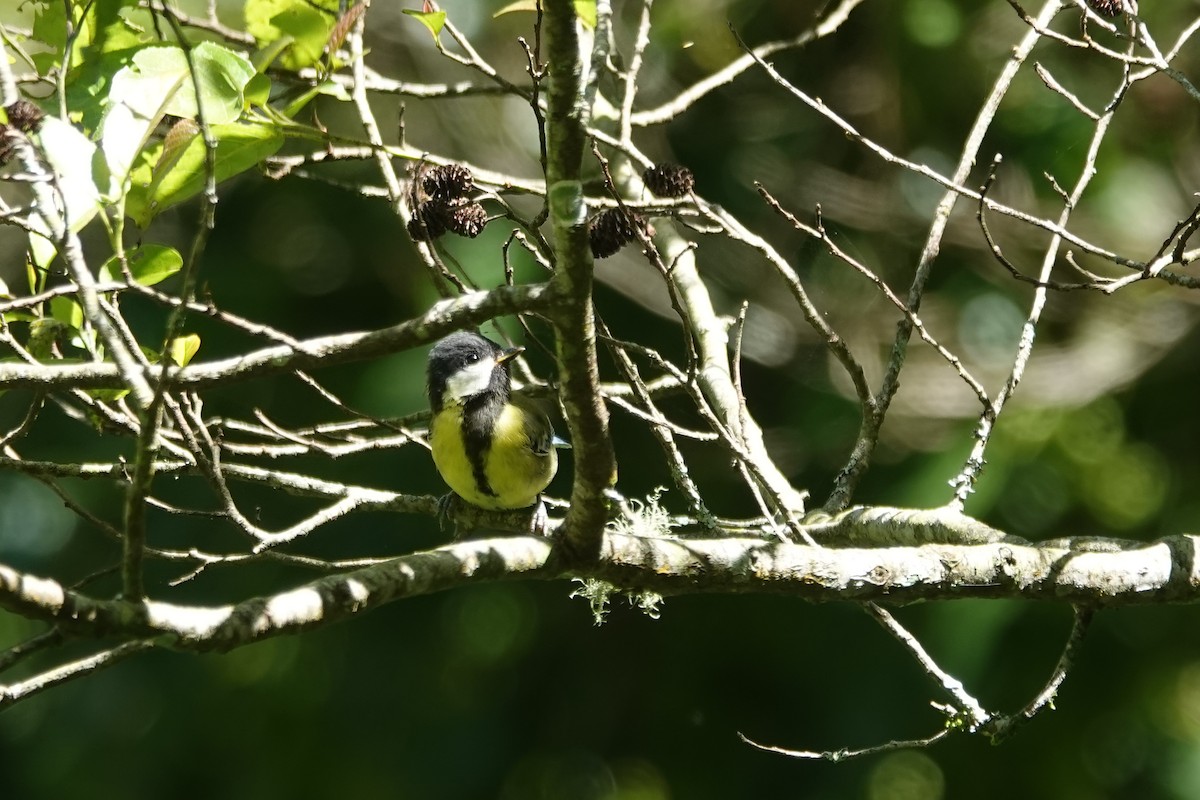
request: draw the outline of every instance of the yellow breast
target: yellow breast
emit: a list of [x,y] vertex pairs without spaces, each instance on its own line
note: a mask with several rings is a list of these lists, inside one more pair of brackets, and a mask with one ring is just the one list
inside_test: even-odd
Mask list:
[[450,406],[434,416],[430,425],[430,445],[436,467],[444,480],[456,494],[471,504],[488,509],[517,509],[533,505],[555,474],[557,467],[557,454],[552,446],[542,454],[531,449],[524,411],[516,405],[508,404],[496,419],[489,448],[481,454],[483,468],[481,481],[464,439],[462,431],[462,406]]

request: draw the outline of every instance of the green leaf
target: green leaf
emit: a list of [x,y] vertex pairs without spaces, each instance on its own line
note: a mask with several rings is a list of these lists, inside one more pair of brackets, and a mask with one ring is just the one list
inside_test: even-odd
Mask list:
[[71,120],[77,123],[86,134],[92,135],[99,130],[102,119],[111,106],[110,95],[114,76],[131,63],[134,56],[141,47],[126,50],[107,52],[85,61],[70,72],[67,88],[67,103]]
[[[93,389],[85,391],[89,396],[98,401],[105,402],[115,402],[126,396],[129,392],[129,389]],[[102,429],[106,425],[107,421],[98,414],[90,411],[89,416],[96,425],[98,429]]]
[[517,0],[513,2],[497,11],[493,14],[493,18],[497,18],[503,15],[516,12],[535,12],[539,4],[539,0]]
[[39,322],[43,319],[28,311],[19,310],[5,312],[1,315],[4,321],[9,323],[20,322]]
[[61,66],[67,36],[66,3],[50,2],[38,5],[34,16],[31,39],[49,47],[50,51],[34,53],[33,57],[39,73],[45,75]]
[[21,41],[9,34],[8,30],[0,25],[0,38],[4,43],[5,46],[17,54],[27,65],[36,70],[38,65],[22,46]]
[[[574,0],[573,4],[576,14],[585,27],[592,29],[596,28],[597,19],[596,0]],[[520,12],[537,12],[541,0],[516,0],[493,14],[493,19],[509,13]]]
[[108,107],[100,126],[100,143],[110,176],[104,191],[110,200],[120,197],[143,148],[163,116],[170,114],[190,120],[198,116],[196,88],[198,84],[205,120],[212,125],[232,122],[240,116],[245,106],[244,89],[256,73],[248,60],[235,52],[210,42],[203,42],[190,51],[197,76],[193,79],[186,54],[179,47],[145,47],[133,54],[132,63],[119,70],[113,78]]
[[79,330],[83,322],[83,310],[75,300],[67,296],[56,296],[50,300],[50,308],[51,318],[72,330]]
[[289,118],[293,118],[314,98],[319,95],[330,96],[344,102],[349,102],[351,98],[344,87],[340,84],[332,81],[325,81],[317,85],[308,88],[289,101],[281,111],[283,115]]
[[149,32],[142,26],[131,22],[125,15],[129,13],[136,13],[136,5],[122,0],[95,0],[85,4],[72,4],[74,8],[84,9],[78,25],[89,29],[91,33],[90,39],[76,45],[74,68],[112,52],[119,52],[140,47],[152,41]]
[[[156,284],[178,272],[182,267],[183,259],[178,251],[168,246],[155,244],[147,244],[127,253],[126,258],[130,273],[139,284],[147,286]],[[102,281],[120,281],[124,279],[118,257],[112,257],[101,267],[98,278]]]
[[[40,292],[43,288],[44,282],[45,271],[37,266],[33,254],[27,254],[25,265],[28,287],[31,294]],[[31,235],[31,246],[35,242],[42,239],[42,237]]]
[[168,349],[168,355],[175,364],[182,367],[187,365],[199,349],[201,342],[200,336],[194,333],[172,339]]
[[158,159],[153,168],[153,174],[158,175],[174,167],[190,145],[201,133],[198,124],[192,120],[181,119],[174,125],[170,129],[162,141],[161,148]]
[[94,179],[93,160],[96,150],[95,144],[73,126],[53,116],[44,118],[37,134],[44,154],[57,179],[57,186],[66,205],[66,218],[72,229],[78,230],[91,219],[98,207],[99,193]]
[[269,51],[281,40],[290,39],[285,50],[278,58],[279,65],[285,69],[296,70],[313,65],[322,58],[329,35],[335,24],[339,7],[337,0],[246,0],[245,9],[246,31],[254,36],[260,48]]
[[289,35],[271,41],[252,54],[251,60],[257,70],[262,74],[273,64],[294,41]]
[[[186,54],[181,48],[170,46],[145,47],[134,54],[133,63],[114,75],[110,98],[113,104],[122,103],[137,115],[154,124],[166,114],[192,119],[197,117],[197,100]],[[229,49],[211,42],[203,42],[191,50],[205,121],[211,124],[223,124],[237,120],[244,107],[243,89],[256,72],[249,60]]]
[[574,0],[574,5],[576,13],[583,25],[589,29],[595,29],[597,22],[597,15],[596,0]]
[[[205,119],[208,124],[221,124],[234,121],[240,116],[245,105],[244,92],[247,85],[257,73],[252,63],[243,55],[213,42],[205,41],[195,46],[191,52],[198,74]],[[177,114],[186,117],[190,115]]]
[[[50,5],[66,6],[72,13],[72,22],[69,29],[59,14],[55,14],[53,24],[65,25],[62,34],[72,30],[71,62],[66,67],[67,108],[71,108],[71,120],[83,122],[83,130],[90,135],[97,130],[104,111],[108,106],[108,96],[115,74],[130,63],[135,53],[152,42],[152,31],[131,23],[126,14],[139,13],[134,3],[123,0],[95,0],[91,2],[64,2]],[[53,70],[58,71],[65,56],[63,46],[55,46]]]
[[306,67],[320,60],[323,55],[334,21],[327,15],[307,6],[294,6],[272,17],[271,22],[284,36],[291,39],[291,45],[280,60],[285,67],[291,63],[298,63]]
[[[155,165],[162,150],[161,144],[148,149],[131,177],[131,186],[127,199],[126,212],[143,229],[155,215],[194,196],[203,190],[205,180],[204,169],[205,153],[203,139],[195,136],[174,162],[161,168]],[[221,182],[253,167],[282,147],[283,136],[275,127],[264,125],[239,123],[213,126],[209,129],[218,142],[215,155],[216,181]]]
[[[52,318],[35,318],[30,321],[27,349],[31,355],[40,360],[48,360],[53,356],[52,348],[62,334],[66,333],[70,328],[60,320]],[[14,320],[5,315],[9,322]]]
[[126,181],[147,139],[157,123],[137,113],[126,105],[118,102],[108,108],[100,124],[99,142],[108,172],[108,180],[104,182],[106,197],[113,201],[124,193]]
[[435,43],[439,48],[441,47],[440,34],[445,25],[446,15],[445,11],[426,12],[409,9],[402,9],[402,13],[411,16],[423,24],[432,33]]
[[[79,231],[93,218],[100,208],[100,194],[93,176],[96,146],[73,125],[49,115],[42,122],[36,136],[50,168],[56,178],[56,199],[61,206],[58,210],[72,230]],[[36,232],[30,234],[30,249],[34,267],[46,269],[57,254],[57,244],[39,214],[30,218],[30,225]]]
[[340,83],[326,80],[315,87],[320,94],[337,99],[343,102],[351,102],[352,99],[345,86]]
[[270,98],[272,83],[268,75],[259,72],[247,84],[244,91],[246,107],[266,107]]
[[[289,100],[281,110],[282,114],[289,119],[293,118],[318,95],[321,94],[319,87],[309,87]],[[285,97],[279,99],[287,99],[287,95]]]

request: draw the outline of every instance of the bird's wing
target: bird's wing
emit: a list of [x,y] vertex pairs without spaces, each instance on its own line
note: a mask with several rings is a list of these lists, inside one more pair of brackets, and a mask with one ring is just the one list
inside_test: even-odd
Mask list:
[[544,455],[549,453],[555,445],[555,436],[549,419],[540,405],[525,398],[513,398],[514,404],[519,405],[526,414],[526,433],[528,446],[535,454]]

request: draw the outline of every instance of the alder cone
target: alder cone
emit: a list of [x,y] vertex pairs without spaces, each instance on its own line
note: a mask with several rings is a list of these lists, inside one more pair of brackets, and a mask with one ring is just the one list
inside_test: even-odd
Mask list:
[[1088,0],[1090,7],[1100,15],[1108,17],[1115,17],[1123,13],[1125,9],[1123,0]]
[[674,164],[658,164],[646,169],[642,175],[643,181],[648,189],[656,196],[673,198],[686,196],[694,190],[695,182],[693,173],[686,167]]
[[625,244],[635,239],[639,230],[646,230],[645,222],[640,215],[622,208],[613,208],[605,211],[595,217],[589,225],[589,241],[594,258],[605,258],[614,254]]

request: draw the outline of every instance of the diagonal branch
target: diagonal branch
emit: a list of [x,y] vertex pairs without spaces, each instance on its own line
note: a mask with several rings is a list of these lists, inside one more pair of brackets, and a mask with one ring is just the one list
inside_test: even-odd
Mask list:
[[864,0],[842,0],[818,25],[791,39],[767,43],[754,48],[752,54],[745,54],[722,69],[693,84],[670,101],[658,107],[633,113],[629,119],[634,126],[645,126],[669,121],[684,112],[711,91],[731,82],[738,76],[754,65],[757,59],[764,59],[777,52],[804,46],[837,31],[853,11]]
[[37,675],[27,680],[7,685],[0,685],[0,711],[17,702],[37,694],[45,690],[77,678],[86,677],[105,667],[110,666],[133,655],[154,647],[154,643],[149,640],[136,640],[103,650],[95,654],[60,666]]

